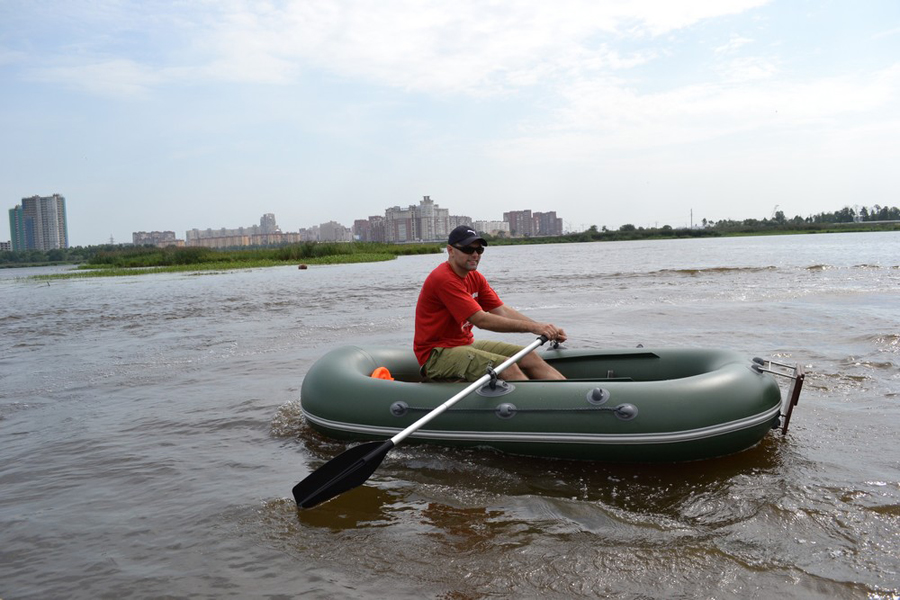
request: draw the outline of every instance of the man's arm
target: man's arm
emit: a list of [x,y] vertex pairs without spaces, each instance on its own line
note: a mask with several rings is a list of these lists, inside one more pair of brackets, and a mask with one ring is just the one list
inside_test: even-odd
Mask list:
[[490,312],[509,318],[519,320],[535,322],[531,318],[521,313],[513,308],[504,304]]
[[488,312],[478,311],[469,317],[468,321],[479,328],[502,333],[513,332],[532,333],[536,335],[545,335],[548,339],[564,342],[566,338],[565,332],[560,328],[548,323],[540,323],[533,320],[512,308],[505,305],[502,305]]

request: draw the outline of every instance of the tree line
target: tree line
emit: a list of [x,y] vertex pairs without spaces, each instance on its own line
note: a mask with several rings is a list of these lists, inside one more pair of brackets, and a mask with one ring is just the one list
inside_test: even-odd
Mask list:
[[900,208],[875,206],[871,208],[862,207],[858,210],[847,206],[839,211],[803,217],[798,216],[788,219],[782,211],[776,211],[770,219],[754,219],[709,221],[703,218],[698,227],[673,228],[669,225],[646,228],[627,223],[614,230],[594,225],[585,231],[549,238],[488,238],[493,242],[501,244],[532,243],[556,243],[598,241],[623,241],[643,239],[686,238],[711,237],[734,235],[757,235],[787,233],[810,233],[832,231],[852,231],[856,229],[868,231],[875,229],[900,230]]
[[876,204],[873,208],[861,207],[858,211],[854,208],[846,207],[838,211],[830,213],[821,213],[807,217],[796,216],[791,219],[787,219],[783,211],[776,211],[772,219],[757,220],[753,219],[748,219],[739,223],[734,221],[727,220],[707,224],[704,218],[704,226],[709,225],[720,228],[753,226],[760,227],[777,227],[794,226],[802,229],[807,225],[849,223],[871,223],[881,221],[900,221],[900,210],[896,207],[882,207]]

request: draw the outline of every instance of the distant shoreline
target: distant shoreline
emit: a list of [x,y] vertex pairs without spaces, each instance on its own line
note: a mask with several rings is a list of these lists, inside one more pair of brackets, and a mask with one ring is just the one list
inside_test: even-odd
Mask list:
[[494,238],[487,236],[489,243],[500,245],[585,242],[624,241],[729,237],[773,236],[864,232],[900,231],[900,221],[888,221],[833,223],[818,223],[808,224],[801,227],[780,227],[749,225],[737,225],[725,227],[685,228],[677,229],[669,227],[655,228],[634,228],[600,231],[593,228],[584,232],[548,238]]
[[[1,264],[0,268],[29,268],[53,266],[77,265],[75,269],[64,273],[29,276],[38,280],[127,276],[160,273],[209,273],[240,269],[298,265],[301,269],[307,266],[345,264],[394,260],[397,256],[443,252],[444,244],[440,242],[409,244],[351,243],[310,243],[277,248],[234,249],[226,251],[188,248],[124,248],[107,252],[103,255],[114,257],[105,263],[90,262],[50,262]],[[713,228],[685,229],[643,229],[604,231],[590,230],[581,233],[550,237],[504,238],[485,236],[491,245],[525,245],[704,238],[725,237],[745,237],[900,231],[900,221],[818,224],[800,229],[751,229],[724,231]],[[196,260],[172,264],[173,257],[193,251],[198,255]],[[134,256],[142,257],[139,265],[133,261]]]

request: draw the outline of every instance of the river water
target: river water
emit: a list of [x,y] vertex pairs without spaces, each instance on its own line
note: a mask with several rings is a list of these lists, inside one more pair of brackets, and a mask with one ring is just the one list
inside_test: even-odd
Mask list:
[[[299,514],[290,496],[293,484],[349,446],[317,435],[303,422],[298,400],[304,374],[319,355],[341,344],[410,346],[417,289],[441,255],[407,257],[375,264],[47,281],[23,278],[47,270],[0,270],[0,598],[440,598],[900,598],[900,233],[891,232],[487,248],[481,268],[507,304],[566,329],[570,348],[713,347],[804,365],[809,375],[786,438],[774,431],[756,447],[732,457],[675,465],[617,465],[510,457],[484,450],[402,445],[391,453],[365,486]],[[502,337],[527,345],[531,335]]]

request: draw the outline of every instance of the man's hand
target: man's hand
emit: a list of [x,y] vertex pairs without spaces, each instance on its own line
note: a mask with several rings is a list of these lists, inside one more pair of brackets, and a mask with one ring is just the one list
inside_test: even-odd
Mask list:
[[542,335],[547,337],[551,341],[555,341],[562,343],[566,341],[567,337],[563,329],[557,327],[552,324],[546,323],[538,323],[534,322],[535,327],[529,331],[539,336]]

